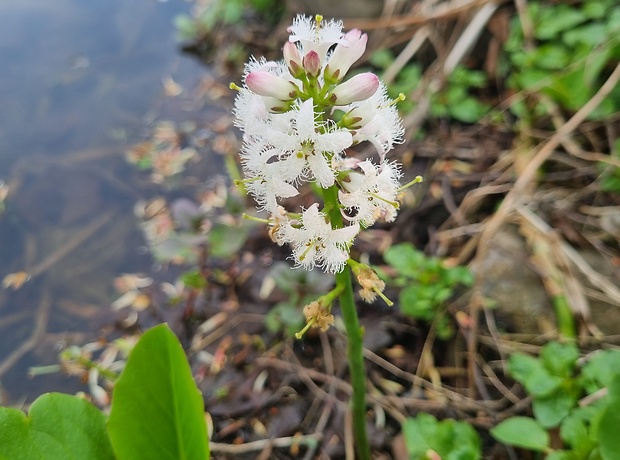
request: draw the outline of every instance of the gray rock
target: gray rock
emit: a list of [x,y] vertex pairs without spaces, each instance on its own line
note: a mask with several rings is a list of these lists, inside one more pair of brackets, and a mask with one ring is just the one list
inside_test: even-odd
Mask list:
[[487,245],[487,252],[479,267],[472,267],[476,273],[481,271],[482,277],[481,291],[483,296],[495,310],[497,324],[500,329],[508,332],[531,333],[543,333],[544,325],[554,321],[554,316],[552,304],[539,276],[529,263],[529,250],[523,237],[519,234],[516,226],[508,225],[502,228],[487,242],[481,242]]

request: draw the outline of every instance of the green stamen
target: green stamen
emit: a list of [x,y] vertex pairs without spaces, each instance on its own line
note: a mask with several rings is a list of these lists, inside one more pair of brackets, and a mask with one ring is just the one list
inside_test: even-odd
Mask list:
[[316,321],[315,318],[311,318],[306,324],[302,330],[296,333],[295,334],[296,339],[301,339],[303,336],[311,327],[315,322]]
[[413,180],[397,189],[397,192],[401,192],[414,185],[422,182],[423,181],[423,177],[418,175]]

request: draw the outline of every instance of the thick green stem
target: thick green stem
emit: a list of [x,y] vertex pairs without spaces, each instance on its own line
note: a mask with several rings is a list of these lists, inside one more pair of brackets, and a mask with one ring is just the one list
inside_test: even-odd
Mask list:
[[[347,334],[347,354],[349,365],[350,378],[353,392],[351,400],[353,428],[357,452],[356,458],[362,460],[370,460],[370,448],[366,428],[366,375],[363,354],[363,330],[359,323],[353,292],[351,268],[347,265],[341,273],[336,274],[336,285],[342,290],[339,296],[339,302]],[[323,195],[333,228],[339,228],[343,226],[343,220],[338,207],[337,192],[337,187],[333,186],[323,191]]]

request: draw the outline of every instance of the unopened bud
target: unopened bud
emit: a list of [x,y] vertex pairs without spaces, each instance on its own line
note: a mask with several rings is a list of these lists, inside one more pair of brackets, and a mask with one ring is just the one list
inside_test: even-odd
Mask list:
[[271,72],[261,71],[255,71],[249,73],[246,78],[246,84],[251,91],[262,96],[271,97],[284,101],[288,101],[293,99],[297,96],[298,89],[295,84],[288,80]]
[[373,73],[367,72],[356,75],[349,80],[337,86],[329,97],[329,101],[337,105],[346,105],[351,103],[368,99],[376,92],[379,86],[379,78]]
[[284,59],[292,76],[296,78],[300,78],[304,73],[302,57],[296,44],[290,42],[286,42],[283,48],[283,53]]
[[346,43],[339,43],[332,54],[325,69],[324,74],[326,81],[336,83],[342,80],[350,68],[352,64],[356,62],[363,54],[366,48],[368,36],[357,29],[353,29],[343,36]]
[[309,77],[314,78],[318,77],[321,69],[321,60],[319,55],[316,51],[312,50],[305,55],[303,59],[303,66],[306,73]]

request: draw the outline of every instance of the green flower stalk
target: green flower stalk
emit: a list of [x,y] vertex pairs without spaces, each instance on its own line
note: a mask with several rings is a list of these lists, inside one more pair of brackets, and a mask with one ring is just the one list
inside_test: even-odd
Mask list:
[[[404,133],[395,104],[404,98],[389,99],[386,87],[375,74],[368,72],[345,78],[348,71],[366,50],[367,35],[356,29],[343,34],[341,21],[326,21],[318,14],[314,19],[298,15],[288,30],[291,36],[283,48],[284,60],[278,62],[252,59],[246,66],[242,85],[230,84],[238,93],[234,106],[235,123],[243,132],[244,145],[240,154],[244,177],[236,182],[255,198],[259,210],[266,213],[270,237],[279,245],[289,244],[295,266],[310,270],[316,267],[335,275],[336,286],[333,290],[305,307],[306,326],[295,336],[300,337],[312,327],[326,331],[333,323],[332,304],[337,298],[346,329],[350,376],[353,388],[352,407],[357,458],[370,460],[370,449],[366,432],[366,380],[362,350],[363,330],[359,322],[353,290],[352,271],[361,288],[360,298],[370,303],[380,296],[389,306],[392,302],[383,295],[384,284],[369,267],[350,258],[350,250],[358,233],[378,221],[393,222],[399,209],[398,195],[403,189],[400,184],[401,170],[399,163],[385,157],[396,143],[402,142]],[[289,209],[301,187],[309,186],[319,193],[317,201],[306,208]],[[361,142],[370,142],[377,150],[376,158],[358,158],[347,149]],[[420,181],[414,178],[406,187]]]

